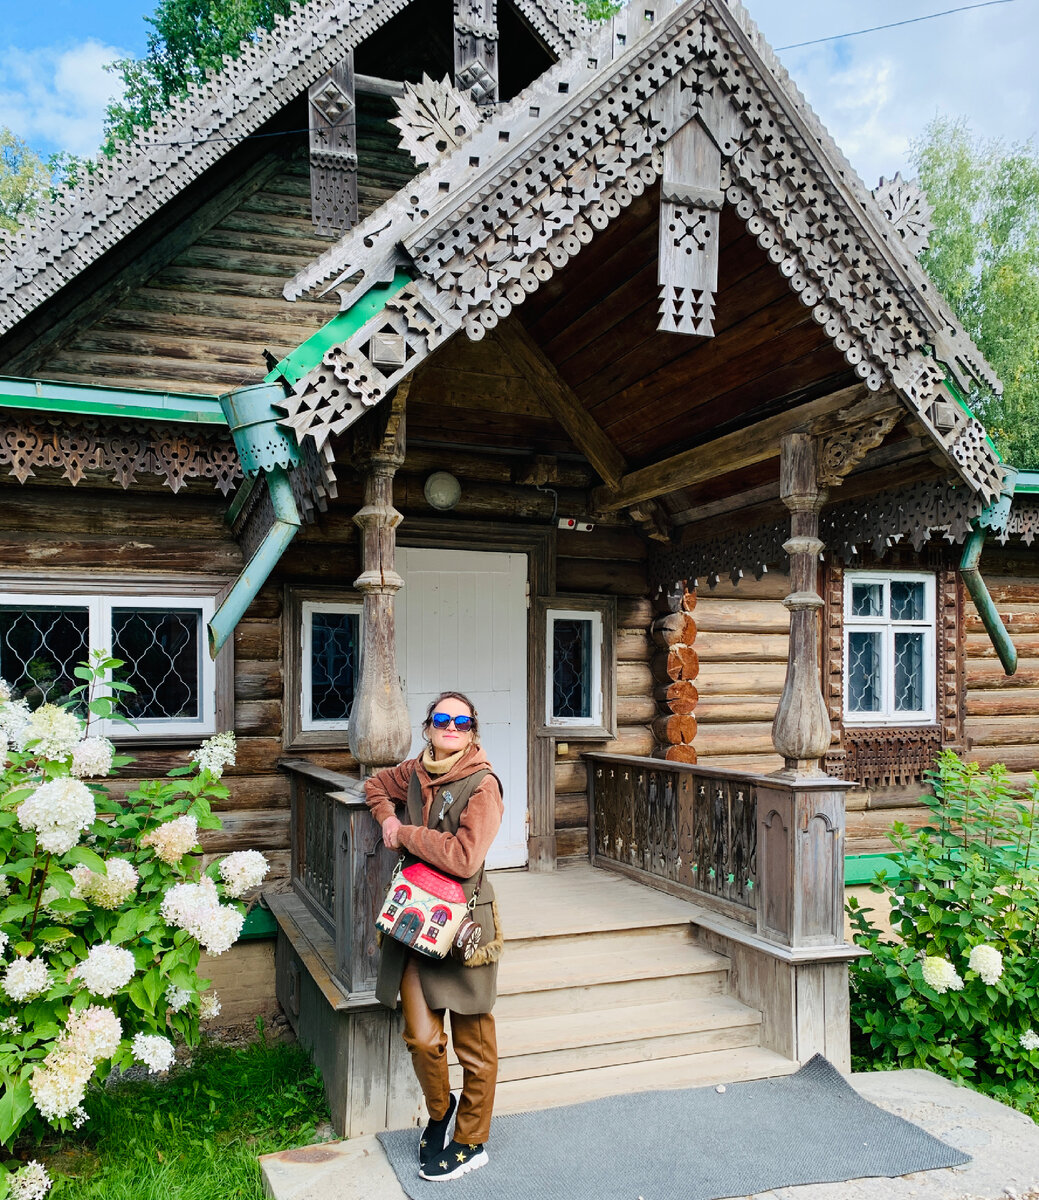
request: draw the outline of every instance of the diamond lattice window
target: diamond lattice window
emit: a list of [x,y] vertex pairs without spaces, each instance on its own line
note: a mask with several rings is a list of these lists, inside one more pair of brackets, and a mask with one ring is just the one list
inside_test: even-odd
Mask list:
[[596,611],[556,611],[547,613],[547,662],[550,668],[547,674],[547,709],[549,724],[570,726],[597,725],[602,724],[602,616]]
[[301,702],[302,730],[346,728],[354,698],[360,666],[360,626],[361,606],[356,604],[337,604],[307,601],[302,604],[303,641]]
[[134,690],[118,694],[119,710],[132,724],[105,722],[95,731],[123,737],[182,735],[205,736],[215,731],[215,669],[205,648],[204,627],[216,607],[211,599],[102,595],[49,595],[0,592],[0,676],[11,686],[14,697],[26,699],[32,709],[46,702],[62,704],[72,701],[71,690],[80,683],[73,671],[95,650],[103,650],[124,661],[114,677]]
[[924,723],[935,720],[935,580],[931,575],[901,573],[888,575],[860,572],[845,573],[845,653],[844,706],[846,722],[862,724]]

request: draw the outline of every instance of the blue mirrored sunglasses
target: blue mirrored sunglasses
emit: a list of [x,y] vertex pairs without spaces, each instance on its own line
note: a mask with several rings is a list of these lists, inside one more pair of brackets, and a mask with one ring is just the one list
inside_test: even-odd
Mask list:
[[453,716],[444,712],[437,712],[432,715],[431,720],[433,727],[439,730],[446,729],[453,721],[455,728],[459,731],[465,731],[471,728],[473,721],[472,716],[464,715]]

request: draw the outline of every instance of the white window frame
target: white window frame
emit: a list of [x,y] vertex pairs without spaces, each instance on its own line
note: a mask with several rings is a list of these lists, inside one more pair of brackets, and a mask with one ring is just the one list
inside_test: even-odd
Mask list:
[[[160,609],[197,609],[200,616],[198,635],[199,672],[199,716],[191,719],[141,718],[130,724],[120,721],[91,719],[90,732],[121,741],[139,741],[160,738],[203,738],[216,734],[218,722],[218,667],[208,652],[207,627],[216,610],[216,595],[200,595],[196,588],[182,592],[173,587],[147,594],[133,589],[126,590],[64,587],[59,583],[51,590],[0,591],[0,605],[7,607],[21,605],[88,609],[88,641],[90,652],[102,649],[112,653],[112,609],[124,607]],[[100,695],[112,694],[111,689],[102,687],[99,691]]]
[[[901,571],[846,571],[844,576],[843,699],[844,724],[849,726],[864,727],[933,724],[936,719],[936,581],[934,573]],[[847,685],[850,637],[852,632],[879,632],[881,636],[881,709],[869,712],[850,711]],[[882,584],[884,591],[883,613],[889,613],[891,581],[918,582],[924,584],[925,617],[918,621],[894,621],[889,617],[858,617],[851,615],[853,584]],[[920,711],[894,710],[894,702],[895,634],[901,632],[924,632],[923,665],[923,693],[927,703]]]
[[315,720],[312,715],[312,617],[315,612],[358,615],[358,651],[357,674],[360,675],[363,646],[361,636],[363,625],[363,604],[359,602],[338,602],[311,599],[302,601],[300,608],[301,644],[299,703],[300,732],[304,733],[316,731],[346,731],[349,727],[348,718]]
[[[545,659],[546,663],[545,680],[545,725],[553,729],[600,729],[604,726],[603,707],[603,622],[602,613],[594,609],[549,608],[546,612]],[[592,628],[591,641],[591,674],[590,685],[592,705],[591,715],[587,717],[558,717],[553,714],[554,668],[554,625],[558,620],[577,620],[589,622]]]

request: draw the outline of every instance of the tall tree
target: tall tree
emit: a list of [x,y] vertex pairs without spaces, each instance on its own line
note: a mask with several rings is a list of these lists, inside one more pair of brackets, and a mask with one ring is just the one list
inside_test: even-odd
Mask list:
[[18,137],[6,126],[0,126],[0,228],[14,231],[35,213],[41,201],[49,196],[52,183],[51,174],[43,160],[33,151],[25,141]]
[[1022,468],[1039,468],[1039,156],[1033,143],[1009,146],[1000,141],[975,138],[965,122],[936,118],[910,147],[914,166],[935,210],[930,249],[921,254],[921,261],[1003,383],[1003,396],[979,389],[969,399],[1009,463]]

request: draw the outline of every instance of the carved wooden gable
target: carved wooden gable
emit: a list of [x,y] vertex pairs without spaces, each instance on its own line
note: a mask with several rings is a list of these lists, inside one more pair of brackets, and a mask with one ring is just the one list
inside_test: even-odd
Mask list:
[[[900,231],[862,186],[739,7],[720,0],[662,0],[651,9],[632,4],[426,171],[284,290],[290,300],[316,288],[341,289],[344,308],[402,267],[416,277],[378,315],[298,383],[286,406],[286,425],[323,442],[377,402],[432,351],[459,330],[478,340],[576,255],[648,185],[662,177],[661,328],[708,335],[716,279],[717,209],[724,196],[856,373],[873,390],[892,386],[961,478],[987,499],[998,492],[1003,472],[978,422],[947,400],[945,370],[999,383],[927,282]],[[375,326],[393,330],[411,352],[394,370],[377,366],[366,352]]]

